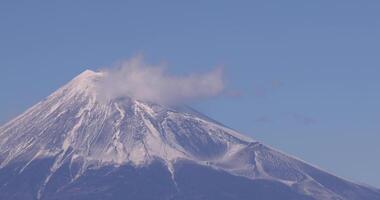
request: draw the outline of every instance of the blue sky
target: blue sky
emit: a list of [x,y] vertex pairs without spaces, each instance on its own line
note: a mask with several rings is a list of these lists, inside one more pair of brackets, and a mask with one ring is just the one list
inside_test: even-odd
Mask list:
[[223,123],[285,152],[292,154],[345,178],[374,185],[380,188],[380,144],[380,56],[380,1],[374,1],[210,1],[111,1],[94,1],[47,1],[43,2],[29,1],[0,1],[0,91],[0,124],[4,123],[49,94],[85,69],[97,69],[140,53],[145,55],[146,60],[153,63],[166,62],[171,72],[178,74],[209,71],[216,66],[224,66],[229,95],[192,104],[196,108]]

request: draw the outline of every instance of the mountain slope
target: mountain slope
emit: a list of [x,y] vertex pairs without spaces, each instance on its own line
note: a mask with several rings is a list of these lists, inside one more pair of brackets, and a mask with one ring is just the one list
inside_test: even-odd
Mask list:
[[380,191],[353,183],[334,176],[297,159],[284,154],[236,132],[186,107],[175,108],[142,101],[127,97],[110,100],[105,100],[100,97],[97,87],[106,74],[98,72],[86,71],[66,85],[15,119],[0,128],[0,199],[219,199],[369,199],[373,200],[380,199]]

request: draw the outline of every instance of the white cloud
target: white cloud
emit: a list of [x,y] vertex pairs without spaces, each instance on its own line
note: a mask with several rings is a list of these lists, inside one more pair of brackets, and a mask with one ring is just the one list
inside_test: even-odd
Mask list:
[[136,99],[149,101],[158,103],[169,104],[187,103],[187,102],[215,96],[219,95],[224,90],[223,71],[221,68],[216,68],[208,73],[198,74],[191,74],[184,76],[177,76],[168,73],[165,67],[158,65],[154,65],[148,64],[144,61],[142,56],[138,56],[123,62],[114,68],[105,70],[104,71],[106,75],[100,85],[100,89],[99,93],[103,95],[106,99],[111,99],[121,97],[130,97]]

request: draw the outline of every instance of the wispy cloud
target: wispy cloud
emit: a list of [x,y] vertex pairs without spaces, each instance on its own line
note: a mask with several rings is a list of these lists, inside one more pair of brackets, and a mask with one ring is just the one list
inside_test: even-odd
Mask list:
[[238,98],[243,96],[243,92],[242,92],[238,90],[228,90],[224,92],[224,95],[228,97]]
[[127,97],[159,103],[168,104],[172,104],[185,103],[205,98],[213,97],[219,95],[224,90],[223,71],[221,68],[216,68],[209,72],[200,74],[189,74],[185,76],[179,76],[168,73],[167,68],[161,65],[153,65],[145,62],[142,56],[136,56],[110,69],[103,70],[106,75],[103,81],[100,82],[99,91],[105,98],[110,99],[121,97]]
[[274,120],[270,117],[266,116],[262,116],[257,118],[254,120],[254,122],[264,124],[272,123],[273,121]]
[[311,125],[316,123],[318,121],[315,118],[308,116],[298,113],[290,113],[289,116],[294,120],[299,123],[303,124],[304,125]]
[[305,125],[307,126],[312,125],[318,122],[318,121],[316,118],[299,113],[293,112],[289,112],[282,114],[273,116],[263,115],[258,117],[254,119],[254,122],[258,124],[266,124],[277,123],[292,122],[299,125]]
[[253,84],[252,88],[253,94],[257,97],[267,97],[270,92],[274,91],[283,86],[283,82],[282,82],[278,80],[273,80],[269,83],[265,84]]

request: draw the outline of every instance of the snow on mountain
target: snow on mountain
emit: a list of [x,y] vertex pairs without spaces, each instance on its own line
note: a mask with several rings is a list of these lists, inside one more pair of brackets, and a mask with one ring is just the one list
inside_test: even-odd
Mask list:
[[[190,183],[180,179],[189,162],[195,165],[190,169],[213,170],[206,175],[214,173],[224,173],[217,176],[233,178],[239,177],[239,183],[247,181],[255,182],[266,181],[280,185],[271,185],[276,191],[281,186],[287,194],[292,194],[290,199],[362,199],[380,199],[380,194],[378,190],[350,182],[323,171],[300,160],[277,151],[218,123],[187,107],[175,107],[160,105],[127,97],[109,100],[104,100],[96,89],[106,74],[87,70],[45,99],[0,128],[0,199],[60,199],[56,195],[73,185],[85,191],[83,181],[94,171],[100,173],[105,168],[111,168],[116,171],[128,166],[138,169],[144,169],[158,162],[162,164],[170,176],[170,181],[176,190],[168,190],[165,199],[198,199],[192,194],[184,194],[184,185]],[[12,193],[12,184],[18,184],[21,176],[33,182],[32,190],[20,196]],[[31,179],[30,170],[41,165],[47,168]],[[111,183],[105,183],[96,187],[97,191]],[[234,199],[234,189],[226,199]],[[78,195],[69,198],[80,199],[87,199]],[[136,195],[134,199],[149,199]],[[274,195],[264,191],[262,195]],[[91,183],[100,178],[90,179]],[[61,175],[66,168],[67,174]],[[107,191],[111,195],[116,193]],[[205,193],[203,198],[210,194]]]

